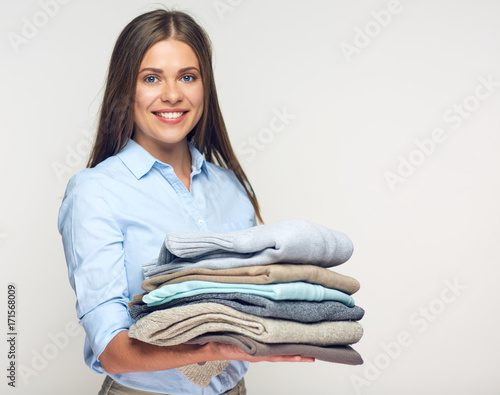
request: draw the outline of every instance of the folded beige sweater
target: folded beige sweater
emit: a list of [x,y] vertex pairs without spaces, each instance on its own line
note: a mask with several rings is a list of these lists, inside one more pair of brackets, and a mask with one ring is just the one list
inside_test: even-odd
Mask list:
[[354,321],[347,321],[323,322],[312,324],[306,324],[288,320],[265,318],[243,313],[224,305],[217,303],[200,303],[191,305],[186,305],[169,309],[155,311],[140,319],[129,328],[129,336],[151,344],[167,346],[181,344],[203,334],[213,332],[230,332],[242,334],[263,343],[302,343],[326,346],[331,345],[348,345],[358,342],[362,336],[363,330],[361,325]]
[[226,269],[218,269],[194,268],[172,273],[149,278],[143,281],[142,287],[145,291],[149,292],[164,285],[193,280],[211,281],[225,283],[241,283],[264,284],[294,282],[301,281],[321,285],[325,287],[339,290],[348,294],[352,294],[359,290],[360,285],[358,281],[351,277],[340,274],[328,269],[317,266],[309,265],[285,264],[273,264],[271,265],[251,266]]
[[209,361],[203,364],[193,364],[177,368],[182,374],[192,382],[200,387],[204,388],[208,387],[212,377],[222,373],[225,368],[229,365],[230,361]]

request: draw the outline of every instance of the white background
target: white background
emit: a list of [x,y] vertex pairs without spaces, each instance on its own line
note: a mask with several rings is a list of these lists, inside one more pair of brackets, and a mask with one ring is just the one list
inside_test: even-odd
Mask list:
[[[250,395],[282,394],[498,394],[500,390],[499,293],[500,110],[500,2],[492,0],[310,1],[190,0],[162,3],[194,14],[212,37],[219,98],[234,148],[258,195],[266,223],[297,216],[347,233],[355,243],[355,255],[337,271],[358,278],[363,286],[354,298],[367,311],[362,323],[366,333],[356,347],[366,364],[356,367],[317,362],[313,364],[252,364],[246,380]],[[103,377],[92,372],[83,364],[83,331],[76,329],[75,298],[68,281],[61,241],[56,227],[57,213],[69,177],[85,167],[111,51],[118,34],[132,18],[157,6],[145,0],[71,0],[44,19],[40,2],[28,0],[5,2],[0,7],[1,29],[1,132],[0,257],[3,286],[0,314],[6,317],[7,283],[16,283],[18,296],[17,389],[8,388],[4,370],[0,393],[35,394],[96,394]],[[280,132],[265,131],[278,110],[294,115]],[[25,23],[34,19],[40,26],[22,43],[12,44],[13,35],[22,36]],[[429,139],[436,128],[442,129],[440,143],[427,143],[427,154],[418,152],[417,142]],[[392,189],[387,180],[387,171],[399,177]],[[0,367],[7,368],[7,348],[3,348]],[[464,110],[450,119],[454,106]],[[481,83],[491,79],[490,92]],[[256,140],[260,149],[249,148]],[[7,333],[5,318],[2,333]]]

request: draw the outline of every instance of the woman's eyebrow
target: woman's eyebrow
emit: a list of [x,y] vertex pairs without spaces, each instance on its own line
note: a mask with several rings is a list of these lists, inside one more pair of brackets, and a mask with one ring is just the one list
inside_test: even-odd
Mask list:
[[[145,71],[148,71],[160,74],[163,74],[163,70],[161,69],[151,67],[147,67],[140,70],[139,74]],[[193,66],[189,66],[191,67],[186,67],[179,70],[180,73],[187,72],[185,71],[195,70],[199,73],[199,69]]]
[[198,68],[197,68],[193,66],[189,66],[191,67],[186,67],[179,70],[180,73],[192,70],[196,70],[199,74],[199,72]]
[[149,71],[160,74],[163,74],[163,70],[161,69],[159,69],[151,67],[147,67],[143,69],[139,72],[139,74],[145,71]]

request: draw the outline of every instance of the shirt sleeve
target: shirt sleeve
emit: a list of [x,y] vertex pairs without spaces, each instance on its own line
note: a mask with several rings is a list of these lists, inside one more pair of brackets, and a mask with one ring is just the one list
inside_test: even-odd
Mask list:
[[69,183],[59,213],[58,227],[61,234],[68,268],[69,279],[77,297],[76,310],[80,322],[86,333],[88,342],[94,355],[89,364],[93,370],[102,373],[104,371],[98,359],[112,338],[120,331],[127,330],[133,323],[127,305],[129,299],[127,278],[124,261],[123,242],[124,237],[121,228],[113,216],[106,197],[102,179],[85,171],[73,177]]

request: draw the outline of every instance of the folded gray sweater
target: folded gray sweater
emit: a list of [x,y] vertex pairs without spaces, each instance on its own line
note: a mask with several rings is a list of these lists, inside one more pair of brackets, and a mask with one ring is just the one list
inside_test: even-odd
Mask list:
[[333,301],[309,302],[305,301],[277,301],[271,300],[265,297],[243,293],[231,293],[227,294],[215,293],[208,293],[177,299],[167,303],[155,306],[149,306],[145,304],[135,304],[130,306],[130,314],[133,319],[138,320],[150,313],[154,311],[162,310],[190,304],[203,303],[211,302],[223,304],[241,312],[262,317],[285,319],[301,322],[342,321],[353,321],[360,320],[364,314],[364,310],[359,306],[348,307],[344,304],[339,302]]
[[155,311],[140,319],[131,326],[128,333],[130,337],[152,344],[165,346],[181,344],[203,334],[214,332],[228,332],[239,333],[264,343],[301,343],[325,346],[336,345],[348,345],[358,342],[363,332],[362,326],[356,321],[331,321],[309,324],[300,323],[295,321],[264,318],[240,312],[234,309],[219,303],[204,303],[187,305],[165,310]]
[[262,343],[243,335],[225,332],[219,332],[215,333],[208,333],[197,337],[187,342],[189,344],[205,344],[209,342],[214,342],[235,345],[248,354],[255,356],[288,355],[300,355],[306,357],[312,357],[319,360],[336,363],[352,365],[359,365],[363,363],[361,356],[351,347],[346,345],[342,346],[318,346],[309,344],[293,343]]
[[304,220],[292,219],[265,225],[261,225],[238,231],[223,233],[197,232],[172,232],[168,233],[157,260],[147,263],[142,267],[146,278],[161,274],[166,274],[188,269],[194,267],[217,269],[224,269],[234,267],[264,265],[280,262],[285,263],[310,264],[325,267],[332,267],[343,263],[351,257],[353,250],[353,245],[349,238],[344,234]]

